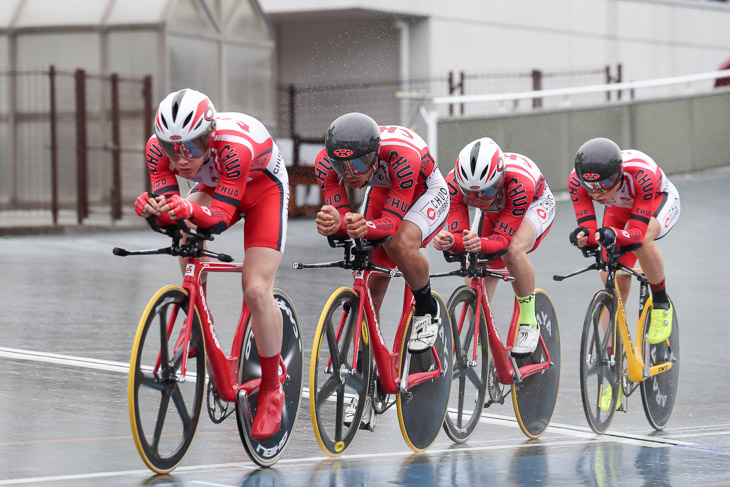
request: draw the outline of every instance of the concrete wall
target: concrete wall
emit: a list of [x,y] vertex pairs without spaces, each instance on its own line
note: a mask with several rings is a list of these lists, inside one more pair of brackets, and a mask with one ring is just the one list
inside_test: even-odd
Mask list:
[[[297,42],[297,47],[279,48],[280,65],[285,71],[290,63],[296,66],[308,60],[300,58],[305,47],[317,41],[322,47],[335,46],[348,40],[330,17],[336,13],[350,16],[360,23],[364,12],[423,19],[427,27],[416,42],[411,43],[411,57],[421,59],[420,65],[429,75],[444,76],[451,70],[471,73],[528,71],[534,68],[549,71],[583,69],[622,64],[625,81],[652,79],[714,70],[730,57],[730,5],[725,2],[666,0],[464,0],[440,1],[406,0],[395,2],[388,0],[258,0],[262,7],[276,23],[278,42]],[[390,50],[397,49],[397,43],[388,45],[374,37],[370,40],[372,69],[379,67],[381,55],[387,61]],[[298,31],[321,22],[317,32],[309,32],[303,38]],[[382,33],[390,28],[386,25],[374,32]],[[334,49],[334,56],[340,55],[344,49]]]
[[582,143],[591,138],[601,136],[612,138],[621,148],[641,150],[652,156],[667,174],[675,174],[722,166],[730,164],[730,91],[723,90],[710,94],[691,97],[618,104],[609,106],[483,119],[459,120],[440,120],[438,128],[438,164],[444,174],[453,169],[455,160],[461,148],[473,139],[486,136],[493,138],[504,151],[522,153],[537,162],[553,191],[566,190],[568,175],[572,169],[575,153]]

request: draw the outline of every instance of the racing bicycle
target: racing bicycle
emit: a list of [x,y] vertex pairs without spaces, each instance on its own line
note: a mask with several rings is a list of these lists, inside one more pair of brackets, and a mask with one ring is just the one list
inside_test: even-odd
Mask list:
[[[628,398],[639,387],[646,417],[654,429],[661,430],[667,425],[671,418],[678,391],[679,367],[679,328],[676,307],[673,316],[672,331],[668,339],[658,344],[649,344],[647,338],[652,306],[647,277],[638,269],[630,268],[620,262],[620,257],[627,251],[617,246],[601,251],[599,246],[580,248],[586,258],[595,258],[595,262],[585,268],[564,276],[553,276],[558,281],[592,270],[606,271],[605,287],[595,294],[588,308],[583,325],[580,355],[580,379],[583,407],[586,418],[593,431],[600,434],[608,429],[616,410],[628,412]],[[639,313],[636,329],[635,342],[630,333],[623,300],[618,291],[616,276],[624,273],[639,280]]]
[[484,286],[484,279],[488,277],[498,278],[509,282],[515,280],[504,271],[491,270],[487,267],[493,256],[475,253],[453,254],[444,250],[444,257],[449,262],[458,262],[461,266],[457,270],[435,274],[430,277],[460,276],[471,279],[470,285],[463,285],[454,290],[448,302],[448,313],[453,329],[454,342],[453,377],[449,407],[443,426],[448,436],[456,443],[463,443],[473,435],[481,417],[482,410],[495,403],[502,404],[507,395],[511,395],[516,418],[523,433],[530,438],[539,438],[547,428],[553,416],[559,389],[561,356],[559,327],[556,312],[549,295],[542,289],[535,290],[535,310],[540,332],[540,339],[536,350],[528,357],[516,358],[510,354],[519,326],[519,307],[516,297],[506,343],[500,338]]
[[[310,407],[315,435],[320,446],[327,455],[337,457],[344,453],[361,427],[374,430],[377,416],[396,404],[401,433],[409,448],[416,452],[425,451],[432,445],[441,429],[448,403],[451,384],[452,344],[451,328],[443,299],[436,293],[432,293],[438,303],[442,322],[436,342],[430,349],[418,354],[410,353],[407,346],[411,334],[414,299],[409,287],[405,286],[402,310],[391,352],[381,333],[379,321],[375,314],[367,282],[374,272],[398,278],[402,273],[372,263],[372,251],[388,241],[390,237],[374,241],[329,236],[328,241],[331,247],[344,249],[344,258],[338,261],[310,264],[294,263],[296,269],[337,267],[354,271],[353,287],[340,287],[328,299],[321,314],[314,339],[309,380]],[[350,404],[357,405],[352,417],[345,413]]]
[[[128,394],[129,413],[132,432],[137,449],[144,463],[156,473],[168,473],[180,464],[188,452],[196,433],[205,400],[210,419],[218,424],[235,412],[241,441],[250,459],[260,466],[270,466],[280,459],[289,444],[298,418],[301,392],[302,348],[299,319],[291,298],[282,290],[274,289],[274,296],[283,316],[283,336],[279,378],[285,392],[286,401],[283,410],[280,430],[269,438],[258,440],[251,437],[252,419],[255,415],[260,381],[260,369],[255,337],[250,323],[251,313],[244,300],[230,355],[225,353],[217,336],[207,294],[207,275],[217,273],[242,273],[242,263],[234,263],[231,256],[206,250],[203,242],[214,240],[214,236],[205,230],[189,228],[181,221],[178,226],[158,227],[151,216],[148,221],[153,229],[172,238],[172,246],[152,250],[130,251],[115,247],[113,253],[119,256],[163,254],[187,258],[182,286],[169,285],[163,287],[152,296],[141,317],[134,340],[129,373]],[[206,367],[210,379],[206,382]]]

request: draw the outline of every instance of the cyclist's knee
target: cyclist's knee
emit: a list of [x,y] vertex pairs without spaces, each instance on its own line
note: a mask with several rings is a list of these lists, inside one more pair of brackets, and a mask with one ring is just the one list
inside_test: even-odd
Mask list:
[[243,288],[244,298],[248,304],[254,306],[258,303],[263,303],[272,298],[273,288],[265,279],[252,279],[243,284]]

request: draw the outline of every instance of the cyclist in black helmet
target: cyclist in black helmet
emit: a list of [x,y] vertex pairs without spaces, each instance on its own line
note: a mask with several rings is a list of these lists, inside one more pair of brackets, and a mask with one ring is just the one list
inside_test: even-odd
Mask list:
[[[326,202],[316,217],[317,230],[323,235],[348,235],[354,238],[377,239],[392,235],[392,240],[374,252],[374,262],[389,267],[398,266],[414,295],[416,304],[413,328],[414,332],[409,344],[409,351],[420,352],[430,349],[437,337],[440,320],[436,303],[431,295],[428,260],[418,249],[427,244],[446,221],[449,204],[447,186],[423,139],[408,128],[397,126],[378,126],[374,120],[365,114],[354,112],[343,115],[332,122],[325,135],[325,146],[316,159],[316,174]],[[372,276],[369,282],[377,314],[387,289],[389,278],[381,276]],[[346,186],[354,188],[367,188],[360,212],[351,211]]]
[[[415,300],[412,334],[408,344],[409,350],[414,353],[426,352],[435,343],[441,323],[439,309],[431,294],[428,260],[420,251],[444,225],[448,214],[449,200],[447,186],[423,139],[411,130],[400,126],[378,126],[371,117],[354,112],[343,115],[332,122],[326,133],[325,146],[317,156],[315,171],[326,202],[316,216],[317,229],[321,235],[340,235],[373,240],[392,235],[393,239],[373,252],[374,263],[388,267],[398,267],[413,293]],[[390,278],[380,275],[370,275],[369,284],[375,311],[378,316]],[[354,188],[367,188],[361,208],[357,213],[350,209],[346,186]],[[348,424],[358,407],[356,396],[345,412],[344,422]],[[363,418],[370,418],[368,400]]]
[[[648,339],[651,344],[663,342],[671,333],[673,310],[666,294],[664,266],[661,253],[655,241],[665,236],[677,221],[680,211],[680,200],[677,190],[650,156],[635,150],[621,150],[615,142],[606,138],[594,138],[584,143],[576,153],[575,168],[569,179],[569,189],[579,227],[570,234],[571,244],[581,247],[600,244],[605,247],[616,245],[630,249],[620,260],[630,268],[638,260],[650,283],[653,304]],[[631,276],[623,275],[617,278],[621,295],[625,298],[630,290]],[[598,228],[593,202],[606,205],[602,225]]]

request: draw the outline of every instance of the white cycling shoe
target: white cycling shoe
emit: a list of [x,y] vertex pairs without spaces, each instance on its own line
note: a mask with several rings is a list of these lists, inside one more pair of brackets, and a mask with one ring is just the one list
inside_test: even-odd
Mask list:
[[520,325],[517,334],[516,340],[511,352],[512,355],[517,358],[523,358],[532,354],[535,350],[539,341],[540,334],[539,329],[529,325]]
[[[374,419],[372,413],[372,408],[370,398],[366,396],[365,403],[359,429],[367,429],[374,430]],[[359,401],[357,396],[354,396],[344,413],[343,422],[344,425],[349,428],[352,423],[356,413]]]
[[436,341],[439,329],[440,321],[440,313],[439,310],[434,318],[429,314],[413,317],[412,334],[408,344],[408,350],[412,353],[421,353],[431,348]]

